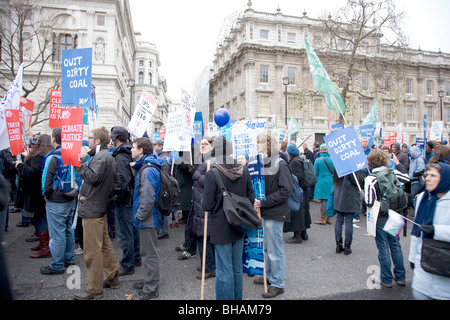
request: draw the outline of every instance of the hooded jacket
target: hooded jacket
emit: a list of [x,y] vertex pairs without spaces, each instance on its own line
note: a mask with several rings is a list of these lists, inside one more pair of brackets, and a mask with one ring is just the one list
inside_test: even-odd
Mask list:
[[401,164],[403,165],[407,172],[409,169],[409,159],[407,155],[401,150],[401,146],[400,143],[396,142],[395,142],[391,144],[394,145],[395,145],[397,149],[397,151],[395,154]]
[[155,205],[159,199],[161,184],[161,178],[159,170],[151,166],[143,168],[141,173],[141,168],[148,163],[162,168],[164,164],[163,160],[153,154],[147,154],[136,161],[132,167],[135,171],[135,176],[133,200],[133,222],[134,226],[140,229],[145,228],[158,228],[161,226],[160,222],[163,218],[163,216],[158,210]]
[[[223,208],[223,196],[215,177],[214,172],[211,170],[205,173],[204,180],[204,185],[208,187],[204,189],[203,193],[202,210],[211,212],[210,228],[210,242],[214,244],[223,244],[235,241],[241,239],[245,234],[228,224]],[[210,169],[217,169],[226,189],[231,192],[248,198],[254,204],[254,193],[249,171],[246,167],[239,165],[231,158],[227,156],[225,164],[214,163]]]
[[411,182],[418,181],[419,181],[419,177],[420,173],[425,171],[426,167],[425,161],[422,156],[419,147],[415,146],[411,148],[411,158],[409,170],[409,177]]
[[116,161],[117,167],[117,171],[120,177],[120,190],[117,194],[116,204],[121,205],[132,205],[133,194],[134,190],[134,178],[130,163],[133,162],[131,155],[131,145],[128,141],[119,146],[113,151],[112,155]]
[[79,198],[78,213],[81,218],[101,218],[108,212],[118,181],[116,163],[108,150],[107,146],[101,145],[91,150],[88,154],[91,158],[87,163],[75,168],[83,180],[80,190]]

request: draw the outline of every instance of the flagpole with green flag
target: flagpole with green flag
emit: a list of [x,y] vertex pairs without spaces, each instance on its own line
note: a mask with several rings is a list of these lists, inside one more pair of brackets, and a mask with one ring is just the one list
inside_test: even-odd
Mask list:
[[333,110],[337,113],[342,115],[347,125],[348,125],[344,115],[346,111],[346,107],[344,102],[336,87],[332,81],[317,55],[308,42],[305,37],[305,46],[308,59],[310,67],[310,70],[315,89],[323,94],[329,109]]
[[293,115],[292,115],[289,122],[288,129],[288,140],[292,139],[291,138],[291,135],[293,135],[299,131],[300,129],[300,127],[298,123],[294,117]]

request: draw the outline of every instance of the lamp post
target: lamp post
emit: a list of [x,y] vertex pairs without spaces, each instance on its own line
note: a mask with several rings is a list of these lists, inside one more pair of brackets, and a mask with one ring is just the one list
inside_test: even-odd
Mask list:
[[[438,95],[440,99],[440,113],[442,124],[443,122],[443,102],[444,92],[441,88],[438,92]],[[441,134],[441,142],[443,142],[443,134],[444,126],[443,126]]]
[[288,124],[287,119],[287,106],[288,102],[287,93],[287,87],[289,84],[289,78],[286,74],[283,78],[283,84],[285,87],[285,125],[287,125]]
[[132,113],[132,102],[133,88],[135,85],[135,81],[131,76],[128,80],[128,86],[130,89],[130,119],[131,121]]

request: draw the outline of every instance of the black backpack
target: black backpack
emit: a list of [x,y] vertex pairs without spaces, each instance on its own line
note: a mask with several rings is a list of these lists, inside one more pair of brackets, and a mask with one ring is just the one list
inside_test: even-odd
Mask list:
[[403,210],[407,208],[408,204],[408,197],[407,193],[403,190],[402,186],[392,169],[385,169],[378,172],[371,174],[376,177],[380,193],[380,213],[387,213],[390,209],[398,213],[402,213]]
[[180,202],[180,198],[181,192],[177,181],[174,177],[170,176],[164,168],[146,163],[148,164],[143,165],[139,171],[139,182],[140,180],[140,175],[143,169],[151,166],[157,169],[160,172],[161,182],[159,199],[156,203],[155,206],[163,215],[168,216],[172,213],[172,208],[179,206]]

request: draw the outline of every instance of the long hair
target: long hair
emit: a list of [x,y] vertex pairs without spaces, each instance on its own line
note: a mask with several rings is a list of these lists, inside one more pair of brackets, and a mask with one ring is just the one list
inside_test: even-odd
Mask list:
[[51,144],[51,139],[50,135],[44,134],[43,134],[39,136],[39,137],[31,152],[29,152],[25,158],[25,162],[29,160],[33,157],[39,154],[47,155],[53,148]]

